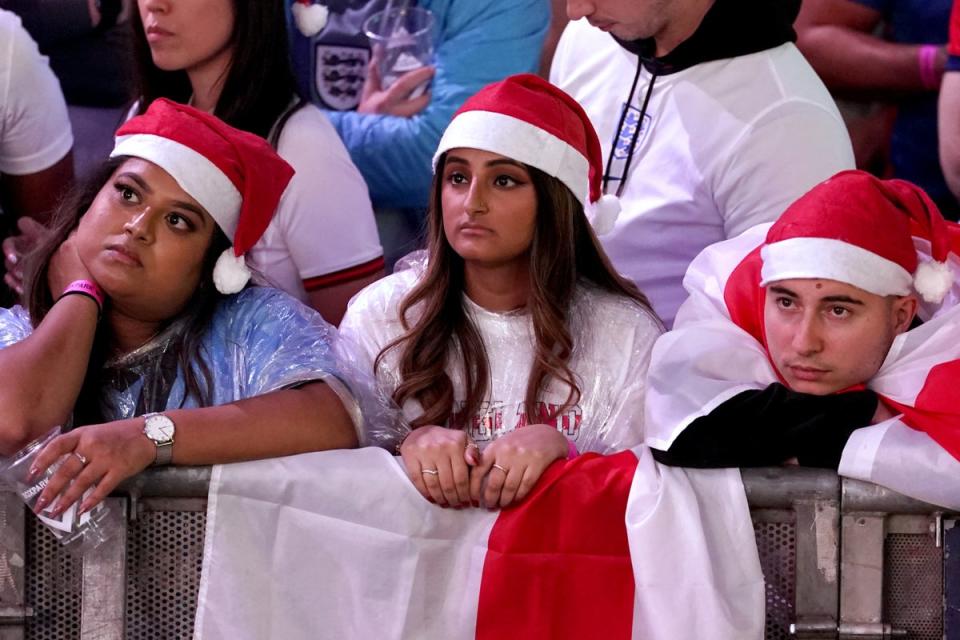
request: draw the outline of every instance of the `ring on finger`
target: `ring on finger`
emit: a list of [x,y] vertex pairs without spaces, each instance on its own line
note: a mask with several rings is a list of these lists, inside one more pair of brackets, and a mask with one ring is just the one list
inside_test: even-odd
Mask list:
[[499,470],[505,474],[507,474],[508,470],[502,466],[498,464],[494,463],[491,467]]
[[421,472],[422,474],[437,475],[440,473],[437,469],[422,469]]
[[84,468],[88,463],[88,459],[77,451],[73,451],[72,453],[81,463]]

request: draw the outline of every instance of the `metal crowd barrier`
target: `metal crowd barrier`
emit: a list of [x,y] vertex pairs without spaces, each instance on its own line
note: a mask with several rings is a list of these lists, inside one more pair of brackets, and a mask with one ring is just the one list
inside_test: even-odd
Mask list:
[[[772,468],[743,471],[766,583],[766,640],[794,638],[850,640],[900,638],[916,640],[960,640],[960,527],[956,526],[959,516],[867,483],[837,478],[832,472],[799,468]],[[0,492],[0,640],[131,640],[191,638],[204,542],[206,496],[210,473],[208,468],[151,469],[123,485],[110,502],[114,538],[82,560],[68,552],[28,513],[15,495]]]

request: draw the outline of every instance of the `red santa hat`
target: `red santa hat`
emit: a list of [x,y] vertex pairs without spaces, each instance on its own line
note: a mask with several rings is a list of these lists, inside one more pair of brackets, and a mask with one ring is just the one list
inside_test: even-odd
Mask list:
[[583,206],[597,233],[602,234],[612,229],[620,210],[619,200],[615,196],[602,194],[603,163],[599,139],[587,115],[577,101],[548,82],[533,74],[519,74],[486,86],[466,101],[456,113],[441,140],[433,160],[434,170],[441,155],[453,148],[472,148],[499,154],[536,168],[559,180],[568,187]]
[[218,258],[213,275],[217,290],[226,294],[238,292],[245,286],[251,275],[243,256],[260,238],[272,219],[281,196],[295,171],[260,137],[231,127],[213,115],[164,99],[154,101],[143,115],[132,118],[118,129],[111,157],[130,156],[147,160],[163,169],[210,214],[234,245]]
[[[923,191],[911,183],[900,180],[881,180],[863,171],[844,171],[816,186],[790,206],[770,229],[762,253],[761,285],[792,278],[822,278],[843,282],[877,295],[907,295],[913,289],[927,302],[940,303],[952,285],[953,276],[946,263],[950,247],[950,238],[946,223],[935,205]],[[919,263],[912,236],[930,241],[933,260]]]

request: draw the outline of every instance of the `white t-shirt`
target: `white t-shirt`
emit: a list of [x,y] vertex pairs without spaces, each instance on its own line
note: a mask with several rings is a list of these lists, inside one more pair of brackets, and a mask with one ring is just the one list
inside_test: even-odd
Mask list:
[[[640,287],[669,327],[685,294],[680,283],[689,263],[705,246],[738,234],[757,223],[771,221],[808,189],[842,169],[854,168],[854,158],[846,128],[825,86],[792,43],[753,54],[707,62],[656,78],[621,200],[623,210],[613,231],[601,239],[616,268]],[[621,47],[611,36],[581,20],[569,24],[558,45],[551,69],[551,80],[579,101],[597,129],[606,161],[638,64],[638,57]],[[632,136],[652,76],[642,68],[624,133]],[[618,183],[612,182],[607,192],[614,193]]]
[[[489,361],[491,382],[477,416],[455,416],[447,426],[464,427],[481,448],[496,438],[526,424],[551,422],[582,451],[607,453],[633,447],[642,442],[646,374],[653,343],[662,331],[657,321],[634,301],[584,285],[577,288],[570,314],[570,324],[574,345],[570,366],[582,393],[579,402],[552,421],[543,420],[543,410],[562,405],[568,396],[568,386],[552,378],[533,417],[524,409],[528,376],[533,361],[535,340],[530,315],[525,312],[492,312],[482,308],[464,296],[464,306],[483,339]],[[359,366],[371,372],[376,357],[383,347],[403,333],[397,314],[399,304],[416,282],[417,275],[411,270],[396,273],[367,287],[352,301],[340,326],[340,333],[355,350]],[[391,350],[375,372],[386,393],[391,394],[400,382],[398,374],[399,350]],[[465,391],[459,366],[448,365],[446,369],[455,389],[455,411],[464,403]],[[423,412],[418,402],[409,400],[402,409],[407,419],[415,419]],[[411,322],[417,312],[411,311]]]
[[36,44],[22,26],[19,17],[8,11],[0,10],[0,173],[11,175],[25,175],[39,172],[53,166],[69,152],[73,145],[73,138],[65,102],[57,79],[51,70],[46,57],[41,55]]
[[302,281],[337,272],[375,260],[383,255],[367,187],[336,132],[321,110],[311,104],[299,108],[287,121],[278,140],[278,154],[290,164],[296,172],[281,199],[276,214],[260,240],[248,254],[251,264],[266,277],[267,282],[303,300],[306,296]]

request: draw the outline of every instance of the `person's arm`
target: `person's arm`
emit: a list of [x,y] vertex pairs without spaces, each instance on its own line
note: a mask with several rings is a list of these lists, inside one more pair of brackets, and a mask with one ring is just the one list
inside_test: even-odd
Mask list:
[[[56,425],[66,423],[72,411],[85,377],[98,321],[100,308],[94,300],[84,295],[69,295],[56,302],[43,320],[28,337],[17,343],[0,350],[0,412],[4,416],[0,431],[0,455],[10,455],[26,443]],[[64,243],[51,261],[49,269],[50,288],[55,297],[75,280],[91,280],[89,273],[81,262],[71,238]]]
[[3,174],[0,178],[0,208],[19,217],[29,217],[46,224],[63,193],[72,183],[74,178],[73,155],[69,150],[66,155],[50,167],[36,172],[22,175]]
[[[164,412],[176,425],[172,452],[174,465],[208,465],[284,456],[320,450],[355,447],[357,443],[356,430],[339,397],[326,384],[315,382],[297,388],[278,391],[214,407],[173,410]],[[104,498],[123,480],[143,470],[153,462],[156,454],[156,445],[143,434],[143,416],[113,422],[77,428],[55,439],[37,457],[31,471],[38,475],[63,456],[76,452],[82,454],[85,464],[76,456],[69,456],[49,481],[37,504],[37,509],[42,510],[60,494],[54,512],[58,515],[76,501],[95,483],[94,491],[81,502],[81,511],[87,511]]]
[[65,103],[58,81],[35,43],[19,24],[11,28],[11,42],[2,44],[10,47],[10,73],[7,87],[0,87],[0,184],[0,203],[6,214],[17,218],[26,215],[44,220],[73,179],[72,149],[73,137]]
[[857,391],[825,396],[810,395],[791,391],[777,382],[762,390],[744,391],[723,403],[708,414],[696,419],[681,432],[666,451],[654,450],[654,458],[663,464],[701,468],[774,466],[796,457],[800,465],[836,469],[848,439],[855,430],[872,424],[877,411],[877,395],[870,391]]
[[569,21],[566,12],[566,4],[565,0],[550,0],[551,12],[551,19],[546,37],[542,48],[540,60],[540,65],[538,74],[545,79],[549,79],[550,71],[553,58],[558,44],[564,30]]
[[939,97],[938,119],[939,153],[941,165],[947,184],[954,195],[960,199],[960,2],[955,1],[950,20],[950,41],[948,47],[949,55]]
[[[935,90],[937,86],[928,86],[921,73],[920,56],[920,45],[899,44],[885,41],[874,33],[882,18],[881,11],[854,0],[804,0],[796,25],[798,47],[831,90],[858,97],[887,97],[916,92]],[[937,43],[938,47],[932,61],[934,78],[942,76],[946,56],[944,48]]]
[[393,207],[426,207],[431,177],[431,159],[441,135],[457,108],[470,96],[485,85],[514,73],[536,71],[541,48],[549,19],[549,6],[541,0],[472,0],[450,3],[444,15],[437,16],[441,30],[435,56],[436,71],[430,87],[431,102],[422,112],[410,118],[349,112],[327,112],[370,188],[370,196],[376,206]]
[[307,295],[309,305],[320,313],[329,322],[335,326],[339,325],[346,311],[349,301],[363,289],[384,276],[383,259],[380,258],[361,267],[368,267],[362,270],[346,270],[352,273],[347,278],[337,278],[334,282],[322,277],[304,281],[304,285]]

